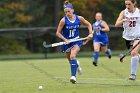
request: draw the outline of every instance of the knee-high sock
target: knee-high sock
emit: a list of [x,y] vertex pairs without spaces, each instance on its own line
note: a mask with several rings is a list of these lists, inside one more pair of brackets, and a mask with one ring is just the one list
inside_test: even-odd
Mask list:
[[110,49],[107,49],[105,53],[108,55],[110,55]]
[[72,60],[70,61],[71,71],[71,76],[76,76],[76,72],[77,72],[78,65],[76,60]]
[[94,58],[94,62],[98,63],[96,62],[98,62],[99,52],[94,52],[94,56],[93,54]]
[[138,67],[139,61],[139,57],[137,56],[133,56],[131,59],[131,74],[132,74],[136,75]]

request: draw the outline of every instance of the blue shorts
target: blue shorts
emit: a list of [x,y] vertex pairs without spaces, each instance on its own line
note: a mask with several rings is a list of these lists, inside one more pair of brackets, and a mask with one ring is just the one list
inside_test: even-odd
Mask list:
[[70,52],[70,51],[73,47],[73,46],[77,45],[80,49],[82,45],[82,41],[75,41],[77,42],[73,42],[69,44],[65,45],[62,46],[63,50],[63,52]]
[[95,34],[93,42],[96,43],[100,43],[102,45],[100,46],[104,46],[108,45],[109,42],[108,37],[109,36],[96,36]]

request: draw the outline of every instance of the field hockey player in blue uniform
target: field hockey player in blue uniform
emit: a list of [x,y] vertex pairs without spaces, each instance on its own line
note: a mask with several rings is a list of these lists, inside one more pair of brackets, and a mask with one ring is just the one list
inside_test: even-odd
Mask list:
[[99,52],[101,48],[101,51],[105,52],[110,59],[111,57],[111,50],[107,48],[107,46],[109,42],[108,37],[106,32],[109,32],[110,31],[109,27],[105,21],[103,20],[102,19],[102,13],[98,12],[97,12],[95,16],[96,21],[97,22],[93,23],[93,28],[95,32],[94,34],[93,47],[94,51],[93,56],[93,65],[96,66],[97,66],[99,56]]
[[63,46],[63,50],[66,54],[68,60],[69,60],[71,71],[71,75],[70,82],[74,84],[76,83],[76,73],[77,71],[80,75],[82,72],[82,70],[80,66],[79,62],[76,58],[77,53],[79,52],[82,45],[82,41],[79,41],[71,43],[68,41],[71,39],[76,39],[80,38],[79,36],[79,32],[80,24],[86,25],[87,26],[89,31],[89,35],[87,36],[87,40],[84,42],[87,43],[91,38],[92,40],[93,34],[92,25],[86,20],[81,16],[79,16],[75,14],[74,15],[74,10],[72,4],[67,1],[65,1],[64,4],[64,12],[66,16],[65,16],[60,20],[57,30],[56,35],[66,43],[67,44]]

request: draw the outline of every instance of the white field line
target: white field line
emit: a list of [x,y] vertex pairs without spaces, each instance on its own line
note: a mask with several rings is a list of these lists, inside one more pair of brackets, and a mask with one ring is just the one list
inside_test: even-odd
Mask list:
[[[116,78],[117,79],[113,78],[78,78],[78,80],[96,80],[109,81],[124,81],[128,80],[128,78],[124,79],[120,79]],[[64,79],[69,79],[71,77],[53,77],[57,79],[57,78]],[[140,81],[140,80],[136,79],[136,81]]]

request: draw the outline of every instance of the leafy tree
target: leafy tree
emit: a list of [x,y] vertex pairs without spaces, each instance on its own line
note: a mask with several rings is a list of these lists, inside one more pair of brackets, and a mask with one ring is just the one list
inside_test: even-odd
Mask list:
[[79,14],[80,15],[84,16],[85,18],[91,22],[93,21],[93,15],[95,14],[95,10],[94,12],[95,8],[99,8],[97,6],[100,4],[104,4],[105,0],[104,1],[100,0],[81,0],[83,1],[79,0],[71,0],[72,3],[75,9],[75,12]]
[[20,2],[21,3],[17,2],[12,2],[10,3],[4,3],[2,7],[0,7],[0,21],[1,19],[0,26],[2,28],[17,27],[24,25],[27,23],[30,23],[28,22],[32,21],[32,17],[33,16],[25,15],[24,11],[25,7],[24,3]]
[[[79,0],[71,0],[71,2],[73,5],[75,9],[76,13],[77,13],[83,16],[87,19],[92,23],[94,21],[95,21],[94,17],[96,12],[102,12],[104,16],[104,19],[108,21],[110,25],[111,24],[115,24],[114,23],[117,17],[119,12],[120,12],[120,8],[122,5],[122,3],[119,3],[122,1],[114,0],[115,1],[109,0],[81,0],[83,1]],[[116,9],[117,8],[119,9]],[[113,19],[115,20],[112,20]]]

